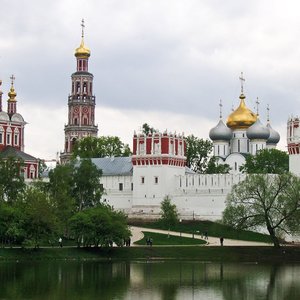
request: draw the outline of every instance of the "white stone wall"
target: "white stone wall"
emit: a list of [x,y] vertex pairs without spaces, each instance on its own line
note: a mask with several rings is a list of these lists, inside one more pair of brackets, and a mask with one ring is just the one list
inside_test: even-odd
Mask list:
[[[168,166],[139,166],[134,168],[134,176],[103,176],[101,180],[106,192],[101,199],[115,208],[123,211],[131,217],[158,218],[160,211],[160,205],[166,195],[170,197],[172,201],[177,207],[181,219],[198,219],[217,220],[222,218],[222,213],[225,208],[225,203],[227,195],[231,190],[232,186],[245,179],[245,175],[222,174],[202,175],[204,174],[184,175],[184,168],[179,168]],[[123,183],[123,191],[119,190],[119,183]],[[155,182],[155,177],[158,177],[158,183]],[[144,177],[144,183],[142,183],[141,177]],[[133,184],[133,191],[131,191],[131,184]]]

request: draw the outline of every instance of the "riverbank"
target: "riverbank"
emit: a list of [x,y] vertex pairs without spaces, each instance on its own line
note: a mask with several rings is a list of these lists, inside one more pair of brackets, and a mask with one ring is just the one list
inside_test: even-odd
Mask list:
[[283,247],[279,249],[272,247],[234,246],[219,247],[201,246],[147,246],[143,247],[135,247],[91,248],[78,248],[74,247],[54,248],[27,249],[15,248],[5,248],[0,249],[0,261],[23,260],[172,260],[190,260],[216,262],[300,262],[300,247],[291,246]]

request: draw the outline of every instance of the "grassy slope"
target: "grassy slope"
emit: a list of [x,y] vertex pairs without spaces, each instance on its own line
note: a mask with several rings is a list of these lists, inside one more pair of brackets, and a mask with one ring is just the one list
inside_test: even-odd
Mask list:
[[[231,239],[251,241],[266,242],[271,242],[271,238],[267,235],[255,232],[243,230],[238,230],[228,226],[219,223],[208,221],[184,221],[170,228],[169,230],[193,234],[193,232],[199,234],[204,233],[206,230],[209,236],[218,237],[222,236],[225,238]],[[160,221],[151,222],[147,222],[139,220],[130,220],[130,225],[139,226],[147,228],[162,229],[169,229],[162,225]]]
[[168,238],[168,235],[164,234],[143,231],[144,235],[144,238],[136,242],[135,244],[140,245],[146,245],[146,241],[147,237],[151,237],[153,240],[153,244],[156,245],[196,245],[205,244],[207,243],[203,240],[195,239],[184,237],[172,236],[171,234]]

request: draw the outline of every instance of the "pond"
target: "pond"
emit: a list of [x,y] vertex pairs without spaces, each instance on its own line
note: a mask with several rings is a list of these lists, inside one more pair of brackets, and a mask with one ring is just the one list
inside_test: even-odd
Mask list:
[[162,261],[108,262],[91,261],[60,261],[18,262],[0,262],[0,299],[90,299],[105,299],[148,300],[203,299],[207,300],[258,299],[300,299],[300,264],[254,264],[230,263],[226,264],[214,263],[192,262]]

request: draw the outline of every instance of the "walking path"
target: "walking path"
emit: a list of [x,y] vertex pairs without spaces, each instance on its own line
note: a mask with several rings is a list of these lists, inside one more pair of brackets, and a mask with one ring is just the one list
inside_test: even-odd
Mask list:
[[[142,239],[144,236],[142,232],[143,231],[159,233],[166,234],[170,233],[168,234],[175,236],[179,236],[191,238],[193,237],[192,234],[184,233],[182,233],[171,231],[155,229],[146,228],[133,226],[130,227],[132,235],[131,241],[133,246],[138,246],[132,243]],[[260,242],[245,241],[241,240],[226,239],[224,238],[223,246],[272,246],[272,244]],[[209,246],[220,246],[220,239],[216,237],[211,237],[209,235],[207,241]],[[197,239],[203,239],[204,241],[204,237],[199,234],[194,234],[194,238]]]

